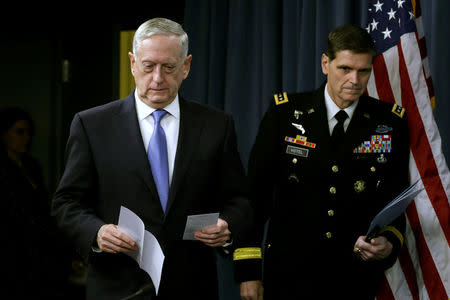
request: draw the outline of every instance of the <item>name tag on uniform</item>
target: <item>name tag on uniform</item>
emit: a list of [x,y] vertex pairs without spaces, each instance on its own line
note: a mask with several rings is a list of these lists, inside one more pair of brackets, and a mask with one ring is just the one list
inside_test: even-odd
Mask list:
[[289,154],[302,157],[308,157],[309,150],[307,149],[302,148],[289,145],[288,145],[286,149],[286,153]]

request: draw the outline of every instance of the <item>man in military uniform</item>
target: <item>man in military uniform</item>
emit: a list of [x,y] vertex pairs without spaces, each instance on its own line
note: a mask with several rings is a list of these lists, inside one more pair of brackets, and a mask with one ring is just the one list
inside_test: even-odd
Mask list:
[[[321,59],[322,72],[328,77],[326,83],[314,92],[291,94],[281,93],[274,96],[275,100],[266,113],[261,123],[250,157],[248,169],[253,204],[257,218],[255,233],[243,247],[236,249],[234,253],[237,280],[241,283],[241,299],[261,299],[264,291],[264,299],[373,299],[382,278],[384,270],[392,266],[403,243],[405,220],[403,215],[387,226],[379,229],[374,237],[365,237],[371,220],[388,203],[408,186],[409,140],[406,116],[403,108],[374,99],[364,94],[371,73],[373,59],[376,53],[372,38],[363,28],[346,24],[329,33],[327,48]],[[264,269],[262,265],[261,247],[266,220],[269,220],[264,247]]]

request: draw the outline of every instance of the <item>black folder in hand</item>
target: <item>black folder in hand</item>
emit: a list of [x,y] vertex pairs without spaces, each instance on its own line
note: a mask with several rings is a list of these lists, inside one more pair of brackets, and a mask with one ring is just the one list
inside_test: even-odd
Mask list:
[[378,235],[378,231],[383,227],[389,224],[393,221],[404,212],[409,205],[416,196],[424,189],[423,187],[415,188],[417,184],[420,180],[418,180],[406,189],[401,193],[394,199],[389,203],[375,216],[370,225],[366,236],[366,241],[371,241],[369,240]]

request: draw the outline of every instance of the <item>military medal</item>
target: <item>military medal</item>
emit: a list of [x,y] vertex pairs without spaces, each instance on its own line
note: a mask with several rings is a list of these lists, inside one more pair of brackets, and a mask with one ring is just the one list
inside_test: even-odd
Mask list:
[[385,154],[380,154],[379,158],[378,156],[377,158],[377,162],[380,163],[385,163],[387,162],[387,158],[383,155]]
[[311,148],[315,148],[317,144],[310,142],[307,141],[307,137],[299,135],[297,135],[296,138],[289,137],[287,136],[285,137],[285,141],[288,142],[297,144],[305,146]]
[[391,144],[392,146],[392,140],[391,135],[372,135],[370,141],[365,141],[353,150],[353,153],[390,153],[392,149]]

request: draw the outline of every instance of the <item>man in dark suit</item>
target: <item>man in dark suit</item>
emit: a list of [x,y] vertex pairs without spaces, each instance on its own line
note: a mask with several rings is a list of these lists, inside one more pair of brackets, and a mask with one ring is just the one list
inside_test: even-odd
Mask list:
[[[127,207],[142,219],[147,230],[155,235],[162,247],[165,257],[158,297],[154,291],[137,299],[218,299],[218,284],[214,250],[227,252],[227,245],[238,237],[248,219],[250,210],[243,185],[244,172],[237,149],[234,125],[231,116],[206,106],[187,101],[178,96],[179,87],[189,73],[192,56],[188,54],[188,37],[180,25],[167,19],[157,18],[143,23],[134,34],[133,53],[129,53],[132,71],[136,84],[136,90],[126,98],[78,113],[74,117],[67,146],[65,170],[53,200],[52,210],[60,227],[88,262],[86,287],[87,299],[122,299],[150,283],[150,278],[127,253],[138,250],[135,241],[116,226],[121,205]],[[188,215],[220,212],[218,224],[195,233],[196,242],[181,240]]]
[[[392,266],[402,245],[405,222],[404,215],[378,231],[374,237],[366,239],[366,234],[372,219],[381,209],[408,185],[409,140],[406,117],[402,108],[395,104],[388,104],[364,95],[371,72],[375,49],[372,39],[366,31],[358,26],[344,25],[331,32],[328,38],[327,52],[321,58],[322,71],[327,77],[327,82],[316,91],[292,94],[275,94],[275,100],[264,116],[250,156],[248,172],[250,181],[251,199],[256,215],[256,239],[248,241],[234,252],[237,279],[241,282],[241,297],[247,299],[269,299],[373,299],[385,269]],[[261,269],[263,229],[269,219],[264,247],[264,257],[263,282]]]

